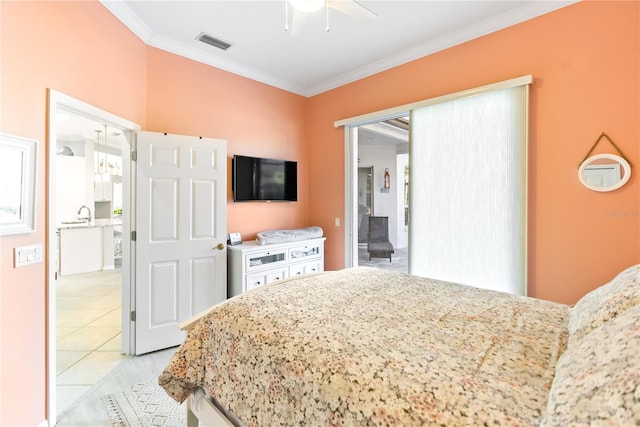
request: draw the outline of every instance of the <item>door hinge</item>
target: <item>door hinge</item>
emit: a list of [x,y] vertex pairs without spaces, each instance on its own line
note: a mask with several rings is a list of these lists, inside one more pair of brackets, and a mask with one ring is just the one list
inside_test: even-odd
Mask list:
[[130,320],[134,322],[136,321],[136,311],[131,311],[130,316]]
[[137,161],[137,150],[133,150],[131,153],[131,160],[133,161]]
[[131,241],[136,241],[137,234],[136,231],[131,231]]

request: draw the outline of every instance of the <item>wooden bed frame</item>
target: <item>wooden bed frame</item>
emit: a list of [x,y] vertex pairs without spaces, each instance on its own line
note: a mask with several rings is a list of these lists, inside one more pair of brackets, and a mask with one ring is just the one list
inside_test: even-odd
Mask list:
[[242,427],[243,423],[236,418],[229,414],[201,389],[199,389],[187,398],[186,405],[186,427],[197,427],[201,426],[212,427]]
[[[214,399],[208,396],[203,389],[199,389],[187,398],[186,405],[186,416],[185,418],[187,427],[197,427],[201,426],[210,427],[240,427],[244,424],[223,409]],[[179,324],[180,329],[188,332],[198,321],[216,307],[223,303],[215,305],[185,321]]]

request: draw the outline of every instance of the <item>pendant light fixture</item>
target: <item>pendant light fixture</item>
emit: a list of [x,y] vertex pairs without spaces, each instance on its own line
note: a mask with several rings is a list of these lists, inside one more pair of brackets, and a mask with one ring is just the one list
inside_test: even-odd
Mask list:
[[94,174],[94,183],[98,183],[102,182],[102,175],[100,157],[100,135],[101,131],[99,130],[95,130],[96,133],[97,149],[96,164]]
[[99,183],[106,182],[110,182],[110,175],[108,170],[107,155],[107,126],[105,123],[104,128],[104,151],[101,147],[100,136],[101,130],[95,130],[97,137],[96,136],[97,144],[97,153],[96,160],[97,164],[94,175],[94,182]]
[[110,175],[108,170],[107,151],[107,126],[105,123],[104,128],[104,149],[103,160],[101,163],[101,167],[103,179],[103,182],[109,182],[110,180]]

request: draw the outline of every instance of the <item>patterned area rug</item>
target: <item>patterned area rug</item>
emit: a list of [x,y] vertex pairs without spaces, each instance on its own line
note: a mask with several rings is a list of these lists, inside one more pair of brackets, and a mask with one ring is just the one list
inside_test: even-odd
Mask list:
[[185,425],[185,405],[180,405],[167,395],[165,391],[157,383],[157,378],[153,377],[143,383],[136,384],[122,391],[105,396],[103,401],[114,427],[163,426],[168,427]]

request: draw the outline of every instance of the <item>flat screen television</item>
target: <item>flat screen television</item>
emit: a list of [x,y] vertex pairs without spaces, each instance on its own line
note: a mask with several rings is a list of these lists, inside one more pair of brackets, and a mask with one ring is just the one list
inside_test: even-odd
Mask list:
[[239,155],[234,155],[232,161],[232,184],[233,198],[234,202],[249,201],[297,201],[297,162]]

